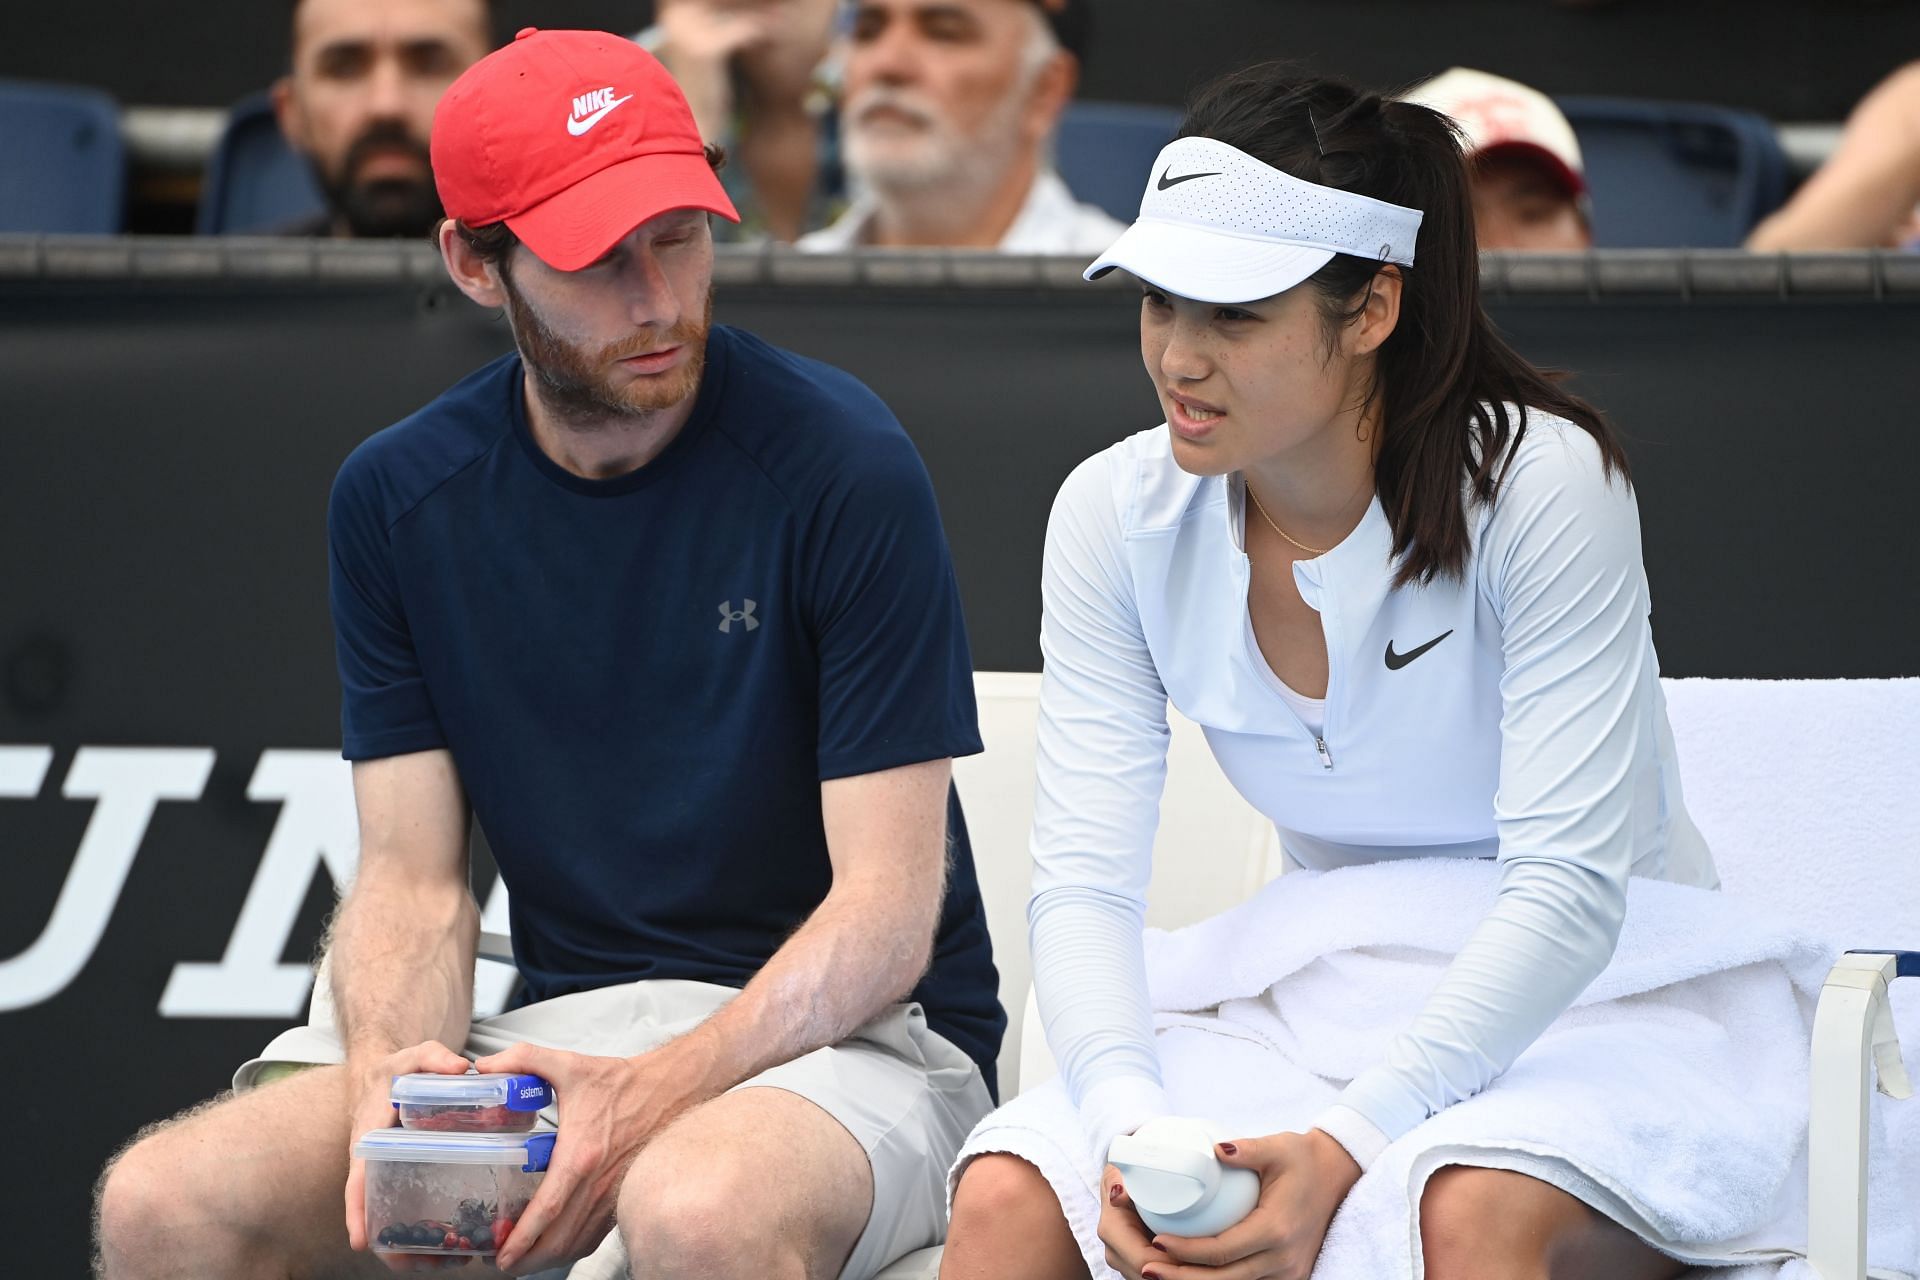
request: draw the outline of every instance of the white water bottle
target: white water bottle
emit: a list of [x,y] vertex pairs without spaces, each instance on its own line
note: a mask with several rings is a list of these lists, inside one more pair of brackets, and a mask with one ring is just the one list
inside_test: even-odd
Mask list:
[[1192,1238],[1213,1237],[1244,1219],[1258,1201],[1261,1180],[1255,1171],[1223,1165],[1214,1153],[1214,1143],[1224,1140],[1212,1124],[1200,1119],[1166,1116],[1147,1121],[1133,1134],[1113,1139],[1107,1161],[1120,1171],[1128,1197],[1147,1226],[1154,1232]]

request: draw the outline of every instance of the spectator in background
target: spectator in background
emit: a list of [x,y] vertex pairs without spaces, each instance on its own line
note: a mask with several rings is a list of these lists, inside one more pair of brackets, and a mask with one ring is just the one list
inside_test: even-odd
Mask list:
[[1087,28],[1087,0],[857,0],[847,61],[841,119],[844,160],[860,196],[838,222],[797,242],[803,250],[836,251],[865,246],[941,246],[990,248],[1019,253],[1097,253],[1126,228],[1097,208],[1077,202],[1049,162],[1048,149],[1054,129],[1076,88]]
[[1837,150],[1785,206],[1763,221],[1750,235],[1747,247],[1755,251],[1830,250],[1915,246],[1920,229],[1915,207],[1920,204],[1920,61],[1904,66],[1874,88],[1851,114]]
[[273,102],[280,127],[291,146],[309,160],[327,200],[328,212],[287,229],[287,234],[342,237],[426,237],[442,215],[429,162],[428,142],[434,110],[446,88],[492,47],[489,0],[297,0],[293,9],[292,69],[273,86]]
[[656,24],[641,32],[635,40],[662,60],[685,92],[704,140],[726,148],[731,162],[721,173],[722,183],[741,216],[740,224],[715,223],[716,238],[794,240],[804,232],[826,224],[842,205],[835,122],[836,70],[829,61],[840,0],[658,0]]
[[1454,119],[1464,133],[1478,245],[1482,249],[1577,252],[1591,248],[1588,193],[1578,142],[1570,123],[1547,95],[1518,82],[1473,69],[1455,67],[1405,93],[1405,99],[1437,110]]

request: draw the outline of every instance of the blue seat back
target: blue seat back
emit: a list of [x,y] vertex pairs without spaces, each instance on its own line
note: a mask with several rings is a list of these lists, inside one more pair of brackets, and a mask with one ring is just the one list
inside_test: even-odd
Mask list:
[[1064,113],[1055,136],[1056,165],[1065,182],[1079,200],[1097,205],[1122,222],[1131,223],[1137,216],[1144,185],[1155,157],[1173,137],[1182,115],[1178,110],[1154,106],[1105,102],[1072,102]]
[[201,234],[273,232],[325,211],[325,200],[307,161],[288,146],[275,118],[269,94],[261,91],[242,100],[232,108],[210,164],[196,219],[196,231]]
[[1714,106],[1596,97],[1568,97],[1555,100],[1576,130],[1592,195],[1595,247],[1738,248],[1754,225],[1783,201],[1787,185],[1787,162],[1769,122],[1756,114]]
[[0,232],[113,234],[123,226],[126,168],[117,106],[111,95],[83,87],[0,79]]

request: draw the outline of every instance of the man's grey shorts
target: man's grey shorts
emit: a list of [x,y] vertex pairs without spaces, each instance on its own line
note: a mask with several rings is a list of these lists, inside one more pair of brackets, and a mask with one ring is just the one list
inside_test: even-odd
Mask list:
[[[895,1004],[844,1041],[773,1068],[736,1087],[778,1087],[810,1100],[844,1126],[866,1150],[874,1177],[874,1201],[869,1220],[841,1274],[844,1280],[867,1280],[895,1258],[943,1241],[946,1223],[945,1174],[967,1135],[992,1106],[980,1070],[959,1048],[929,1028],[919,1004]],[[614,986],[552,999],[472,1023],[464,1050],[476,1057],[525,1041],[591,1055],[631,1056],[685,1033],[739,993],[731,987],[685,980],[660,980]],[[324,998],[317,1000],[311,1024],[285,1031],[235,1074],[234,1087],[244,1091],[273,1063],[339,1063],[344,1057]],[[626,1259],[615,1231],[594,1255],[573,1267],[572,1280],[625,1280]]]

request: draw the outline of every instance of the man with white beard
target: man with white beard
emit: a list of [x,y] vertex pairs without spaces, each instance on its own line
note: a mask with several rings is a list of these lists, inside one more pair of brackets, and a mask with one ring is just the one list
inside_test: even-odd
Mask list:
[[840,220],[797,241],[803,251],[841,251],[861,247],[968,246],[1017,253],[1097,254],[1125,227],[1096,207],[1078,202],[1048,162],[1052,133],[1076,86],[1087,21],[1086,0],[859,0],[855,8],[841,114],[844,162],[859,196]]

